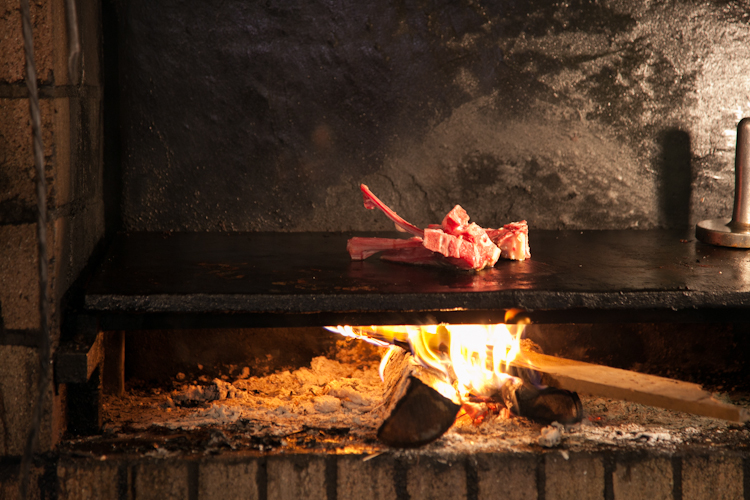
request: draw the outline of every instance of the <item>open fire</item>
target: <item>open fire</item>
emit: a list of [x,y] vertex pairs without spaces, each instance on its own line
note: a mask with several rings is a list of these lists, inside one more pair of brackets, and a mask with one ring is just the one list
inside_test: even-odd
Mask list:
[[577,394],[564,390],[544,387],[537,371],[512,367],[512,362],[522,354],[521,342],[524,324],[462,325],[418,325],[356,327],[340,326],[329,329],[350,337],[390,347],[381,361],[380,375],[386,386],[382,406],[382,422],[377,430],[380,440],[390,445],[403,447],[420,446],[440,437],[452,425],[460,409],[476,423],[480,423],[488,412],[502,408],[513,414],[546,423],[556,422],[568,424],[579,422],[582,417],[582,407]]
[[[520,439],[525,443],[554,443],[538,433],[556,421],[560,429],[578,429],[585,441],[601,442],[604,427],[610,435],[623,425],[664,436],[687,427],[724,428],[747,420],[747,409],[717,400],[698,385],[609,367],[573,361],[540,354],[530,339],[521,338],[530,327],[522,324],[462,325],[341,326],[328,328],[344,335],[322,356],[314,357],[308,365],[256,373],[241,365],[232,365],[218,372],[199,365],[198,371],[174,373],[168,382],[155,385],[129,382],[129,392],[122,396],[110,395],[105,398],[103,435],[91,439],[105,442],[119,436],[173,434],[184,437],[186,430],[198,437],[218,428],[215,446],[245,449],[346,446],[364,453],[377,452],[384,445],[397,448],[423,446],[447,435],[440,446],[451,444],[454,435],[487,434],[501,448]],[[715,420],[697,415],[717,417],[726,420],[718,427]],[[654,406],[686,412],[677,414]],[[614,408],[640,408],[622,412]]]
[[[441,374],[445,381],[434,388],[450,399],[465,401],[472,396],[490,397],[496,393],[503,384],[514,377],[508,373],[511,361],[520,353],[520,336],[524,325],[442,325],[418,325],[354,327],[340,326],[330,329],[341,334],[382,345],[391,345],[380,366],[381,380],[386,365],[395,349],[406,346],[413,354],[416,362]],[[451,387],[445,389],[446,382]]]
[[[565,422],[545,428],[555,419],[515,412],[504,398],[510,393],[523,403],[545,391],[514,367],[524,358],[535,359],[529,353],[526,339],[519,339],[525,325],[440,325],[426,326],[340,327],[372,342],[343,338],[335,342],[335,349],[299,368],[276,370],[265,375],[252,375],[241,365],[216,374],[203,367],[203,373],[175,374],[169,383],[158,385],[130,383],[127,395],[106,397],[104,433],[68,443],[73,449],[97,451],[103,447],[143,452],[158,457],[193,446],[206,453],[224,449],[290,452],[312,450],[373,454],[399,447],[425,446],[427,450],[527,450],[540,446],[564,446],[566,450],[594,450],[603,445],[670,448],[699,439],[715,440],[742,432],[742,426],[688,413],[677,413],[620,399],[616,396],[592,396],[582,391],[577,422]],[[453,348],[468,366],[462,367],[448,356]],[[495,339],[491,355],[482,346],[490,345],[487,339]],[[417,361],[416,345],[427,362]],[[550,407],[551,398],[537,399]],[[459,379],[459,372],[475,376]],[[470,340],[461,339],[467,332]]]
[[[402,378],[415,377],[412,366],[416,365],[430,375],[420,374],[417,378],[435,393],[416,392],[411,389],[385,389],[386,416],[378,432],[379,439],[389,444],[399,446],[417,446],[437,438],[448,429],[460,408],[476,422],[480,422],[488,410],[501,406],[511,413],[545,423],[574,424],[584,417],[578,394],[564,389],[581,387],[585,392],[636,401],[744,423],[750,420],[750,414],[746,409],[719,401],[699,386],[673,380],[583,363],[575,363],[521,349],[524,324],[464,325],[418,325],[356,327],[346,326],[328,327],[332,331],[381,346],[390,346],[380,365],[380,377],[387,384],[402,384]],[[396,369],[395,382],[384,375],[396,353],[408,356],[408,361]],[[428,433],[416,422],[425,418],[432,419],[433,425]],[[542,375],[538,370],[546,372],[545,382],[558,387],[548,387],[542,383]],[[455,404],[449,405],[435,399],[442,397]],[[442,422],[435,422],[435,415],[442,413]],[[411,433],[403,433],[403,428],[415,428]],[[398,430],[398,437],[388,435],[394,429]],[[476,403],[486,404],[488,408],[477,408]],[[426,409],[415,404],[417,398]]]

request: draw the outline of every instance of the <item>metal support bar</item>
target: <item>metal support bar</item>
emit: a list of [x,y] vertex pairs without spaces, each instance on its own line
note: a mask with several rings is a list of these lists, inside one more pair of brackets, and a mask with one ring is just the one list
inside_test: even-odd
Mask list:
[[68,431],[75,435],[92,435],[101,432],[102,416],[101,398],[102,390],[102,372],[101,367],[97,366],[88,381],[81,383],[68,383],[67,388],[67,399]]
[[91,316],[80,316],[75,319],[73,340],[63,343],[57,351],[55,358],[55,377],[57,384],[67,384],[67,403],[68,429],[73,435],[88,435],[100,432],[101,426],[101,406],[102,378],[104,359],[103,333],[99,331],[98,319]]
[[107,394],[120,395],[124,394],[124,372],[125,350],[125,332],[121,330],[102,334],[103,338],[103,392]]

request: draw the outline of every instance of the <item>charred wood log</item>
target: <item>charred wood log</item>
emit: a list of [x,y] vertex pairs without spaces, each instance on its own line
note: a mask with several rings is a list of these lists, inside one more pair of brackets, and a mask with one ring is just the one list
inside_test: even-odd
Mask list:
[[507,380],[501,388],[500,393],[503,403],[513,414],[543,423],[549,423],[556,422],[567,425],[576,423],[581,421],[583,417],[583,407],[577,393],[554,387],[539,388],[525,380],[516,378]]
[[[449,384],[443,382],[440,375],[413,362],[412,355],[403,349],[397,349],[390,357],[384,371],[385,390],[383,404],[376,410],[382,422],[377,431],[378,440],[390,446],[405,448],[422,446],[439,438],[452,426],[461,407],[458,396]],[[435,387],[441,387],[446,395],[441,394]]]
[[[378,439],[387,445],[404,448],[422,446],[439,438],[452,426],[461,407],[460,397],[454,388],[444,380],[443,375],[416,363],[412,355],[404,349],[397,349],[389,359],[384,371],[385,387],[383,403],[376,411],[382,421],[377,432]],[[572,424],[580,421],[584,415],[581,402],[576,393],[552,387],[541,389],[530,382],[521,378],[509,377],[498,390],[496,394],[486,401],[504,404],[513,414],[544,423],[559,422],[563,424]]]

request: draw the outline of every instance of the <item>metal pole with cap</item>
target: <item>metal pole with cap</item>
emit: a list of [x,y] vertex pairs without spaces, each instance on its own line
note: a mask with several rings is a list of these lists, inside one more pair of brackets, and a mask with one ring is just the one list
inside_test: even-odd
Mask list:
[[696,237],[702,242],[720,246],[743,248],[750,248],[750,118],[743,118],[739,123],[737,129],[737,140],[735,162],[735,194],[733,215],[731,220],[725,219],[719,219],[705,220],[698,223],[696,227]]

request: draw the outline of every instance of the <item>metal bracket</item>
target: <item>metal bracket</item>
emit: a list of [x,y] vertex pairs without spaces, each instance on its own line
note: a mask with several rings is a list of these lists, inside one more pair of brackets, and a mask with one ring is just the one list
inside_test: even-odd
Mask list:
[[56,382],[61,384],[74,383],[87,383],[95,370],[103,362],[103,346],[102,333],[98,331],[98,321],[92,317],[77,317],[76,322],[76,338],[71,341],[61,344],[55,356],[55,376]]
[[68,429],[72,434],[85,435],[95,434],[101,431],[101,418],[102,368],[104,355],[103,342],[103,335],[99,330],[98,319],[90,316],[80,316],[75,319],[73,340],[63,343],[58,350],[55,357],[55,376],[57,384],[67,384],[67,401]]

